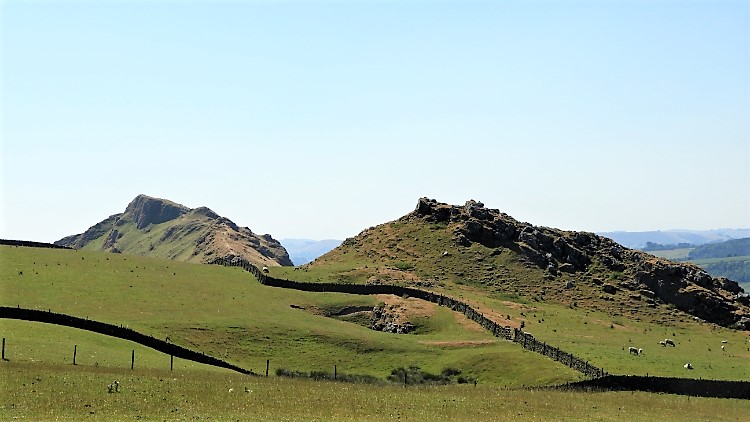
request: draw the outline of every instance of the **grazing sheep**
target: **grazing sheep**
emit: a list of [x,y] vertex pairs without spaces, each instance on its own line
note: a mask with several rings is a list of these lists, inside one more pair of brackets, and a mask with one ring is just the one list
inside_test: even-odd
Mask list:
[[269,271],[268,267],[267,266],[263,266],[262,269],[262,270],[264,273],[268,273]]
[[722,351],[725,351],[725,347],[723,344],[721,347]]
[[664,341],[660,341],[659,344],[664,347],[666,347],[666,342]]
[[108,393],[119,393],[119,382],[115,380],[113,383],[108,386]]
[[638,348],[634,347],[630,346],[632,347],[629,347],[629,353],[637,355],[641,354],[640,353]]
[[685,370],[686,369],[692,370],[693,368],[691,364],[690,363],[686,363],[684,366]]
[[664,340],[665,344],[670,345],[674,347],[676,347],[676,345],[672,339],[666,339]]
[[728,343],[728,341],[726,340],[722,340],[721,343],[724,344]]

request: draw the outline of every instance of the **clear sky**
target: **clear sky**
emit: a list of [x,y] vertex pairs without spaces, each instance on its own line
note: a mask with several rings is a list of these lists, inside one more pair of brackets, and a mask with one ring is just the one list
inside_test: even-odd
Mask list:
[[456,205],[475,198],[522,221],[565,229],[586,231],[735,228],[750,227],[750,2],[744,1],[169,1],[1,1],[1,180],[0,237],[50,242],[81,231],[124,208],[139,193],[166,198],[193,208],[204,205],[257,233],[269,233],[276,238],[344,238],[410,212],[422,195]]

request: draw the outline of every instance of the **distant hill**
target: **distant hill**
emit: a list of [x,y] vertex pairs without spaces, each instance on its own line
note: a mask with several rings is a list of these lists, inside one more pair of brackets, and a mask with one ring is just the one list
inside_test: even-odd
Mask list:
[[343,242],[340,240],[331,239],[321,240],[299,239],[283,239],[279,241],[287,251],[294,265],[303,265],[308,263],[337,247]]
[[714,276],[723,276],[741,283],[741,285],[747,286],[750,285],[750,238],[737,239],[719,243],[715,243],[703,245],[692,250],[688,254],[688,259],[692,262],[701,267]]
[[689,260],[716,258],[724,258],[746,256],[750,256],[750,238],[745,238],[741,239],[735,239],[719,243],[703,245],[692,250],[688,255]]
[[469,201],[463,206],[449,205],[422,197],[414,211],[397,220],[367,229],[355,237],[345,240],[342,245],[304,267],[300,273],[310,278],[326,276],[345,282],[413,285],[473,296],[483,292],[494,297],[522,297],[526,300],[544,301],[549,300],[575,307],[592,309],[658,322],[670,322],[675,307],[698,318],[727,326],[750,329],[750,300],[736,282],[721,278],[716,279],[695,265],[674,262],[622,246],[609,238],[586,232],[564,231],[520,222],[496,209],[485,208],[481,202]]
[[614,240],[622,245],[630,248],[641,249],[645,248],[649,242],[662,245],[676,245],[681,244],[700,245],[713,242],[719,242],[734,239],[745,238],[750,237],[750,229],[739,229],[721,229],[701,231],[683,230],[650,231],[640,232],[629,232],[623,231],[596,233]]
[[79,249],[98,250],[158,257],[191,262],[206,262],[218,257],[243,257],[261,266],[293,265],[287,252],[281,244],[269,235],[257,235],[246,227],[239,227],[230,220],[220,216],[208,208],[204,207],[192,209],[168,200],[139,195],[126,208],[123,213],[115,214],[96,224],[81,234],[73,235],[59,240],[54,244]]

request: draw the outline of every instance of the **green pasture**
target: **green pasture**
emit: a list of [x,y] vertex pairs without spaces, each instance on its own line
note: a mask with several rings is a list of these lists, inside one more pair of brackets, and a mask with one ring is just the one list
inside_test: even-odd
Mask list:
[[[490,282],[485,284],[448,282],[435,284],[430,289],[463,300],[485,314],[495,314],[495,320],[504,325],[518,326],[523,321],[525,331],[532,333],[537,339],[587,360],[592,364],[614,374],[634,374],[730,380],[750,380],[750,334],[694,321],[690,315],[664,305],[655,310],[634,302],[622,302],[626,297],[619,297],[607,312],[584,308],[572,307],[554,300],[545,300],[539,295],[515,294]],[[348,278],[352,282],[362,282],[367,279],[366,272],[380,265],[375,255],[368,259],[366,250],[358,254],[350,253],[326,257],[326,264],[291,268],[271,268],[271,274],[280,277],[313,282],[339,282]],[[472,271],[481,275],[481,268],[491,265],[498,267],[515,265],[511,254],[501,254],[488,263],[481,245],[473,245],[462,253],[483,258]],[[428,239],[430,228],[418,227],[402,237],[402,244],[416,246],[420,239]],[[569,294],[582,300],[597,294],[597,288],[579,280]],[[419,261],[418,268],[437,268],[436,260],[456,260],[455,265],[459,264],[458,252],[448,252],[454,254],[443,258],[425,257]],[[498,281],[529,286],[540,282],[523,278],[530,275],[521,272],[514,275],[515,279]],[[658,342],[667,338],[674,339],[678,347],[661,347]],[[436,242],[433,235],[432,240],[433,250],[438,251],[450,247],[441,241]],[[628,351],[631,346],[644,349],[642,356],[631,355]],[[689,362],[695,367],[693,371],[685,370],[684,365]],[[728,340],[723,352],[721,348],[723,340]],[[633,314],[629,309],[638,309]]]
[[680,248],[676,249],[659,250],[649,251],[645,251],[648,253],[655,256],[667,259],[674,260],[683,260],[688,258],[688,254],[695,248]]
[[[33,364],[70,366],[72,371],[82,368],[96,368],[102,370],[131,369],[131,361],[134,369],[172,369],[177,372],[188,370],[200,370],[220,372],[230,372],[229,370],[178,358],[171,360],[170,356],[136,343],[83,330],[50,324],[8,319],[0,319],[0,336],[5,339],[5,353],[6,363],[25,365]],[[75,352],[75,366],[72,366]]]
[[[117,245],[121,250],[125,250],[132,254],[186,261],[192,259],[197,239],[204,235],[208,228],[205,218],[200,214],[185,214],[180,220],[179,230],[175,230],[175,226],[171,223],[152,225],[143,230],[139,230],[131,219],[127,217],[120,219],[116,228],[121,237],[117,238]],[[102,232],[98,238],[84,246],[81,250],[92,251],[100,251],[107,239],[108,232]],[[164,239],[170,239],[166,243]]]
[[733,257],[714,258],[710,258],[691,260],[690,262],[700,266],[717,263],[724,262],[745,262],[750,261],[750,256],[735,256]]
[[[729,380],[750,380],[750,333],[729,329],[712,324],[696,322],[688,315],[674,309],[669,324],[659,324],[623,315],[616,316],[603,312],[566,306],[548,301],[538,301],[498,295],[486,295],[474,290],[464,290],[461,299],[480,309],[489,309],[516,324],[523,322],[525,332],[531,333],[536,339],[574,354],[613,374],[634,375],[648,375]],[[662,347],[659,342],[668,338],[673,339],[677,347]],[[631,355],[628,350],[630,346],[643,349],[643,354],[639,356]],[[683,365],[690,362],[695,369],[690,372]]]
[[[420,319],[419,335],[397,335],[373,331],[360,325],[323,315],[350,305],[375,306],[379,300],[375,297],[327,293],[309,293],[262,286],[248,273],[238,269],[100,252],[0,247],[0,299],[3,305],[48,310],[125,326],[158,338],[170,337],[172,342],[225,360],[256,372],[264,372],[267,359],[271,361],[271,370],[280,367],[295,370],[332,370],[335,364],[340,372],[371,375],[383,379],[395,368],[415,365],[435,374],[447,367],[458,368],[483,382],[509,386],[546,385],[580,379],[580,374],[539,355],[523,350],[515,344],[495,338],[474,326],[462,315],[436,306],[432,317]],[[14,325],[3,324],[9,343],[26,330]],[[63,341],[56,336],[66,329],[46,331],[50,341]],[[124,349],[128,357],[132,347]],[[43,361],[45,356],[32,359]]]
[[[210,420],[305,421],[433,421],[440,420],[463,421],[494,421],[503,420],[526,421],[554,420],[559,421],[639,421],[652,420],[681,422],[686,420],[745,421],[750,413],[750,401],[700,398],[673,395],[623,392],[581,392],[541,389],[509,389],[486,385],[459,385],[436,387],[377,386],[278,378],[259,378],[230,373],[191,369],[182,370],[146,369],[129,370],[86,367],[59,364],[19,363],[11,361],[0,364],[3,386],[0,390],[0,419],[77,421],[82,420]],[[118,379],[122,390],[118,393],[107,393],[107,385]]]

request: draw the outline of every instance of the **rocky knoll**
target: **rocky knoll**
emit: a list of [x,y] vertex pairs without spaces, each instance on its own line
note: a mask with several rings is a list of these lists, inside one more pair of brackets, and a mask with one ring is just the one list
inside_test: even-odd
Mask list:
[[202,207],[194,209],[163,199],[155,198],[139,194],[126,208],[123,213],[115,214],[96,224],[81,234],[65,237],[54,244],[79,249],[96,249],[120,253],[129,253],[195,262],[205,262],[221,257],[229,258],[242,257],[260,266],[293,265],[287,253],[279,242],[269,235],[257,235],[248,228],[238,226],[230,220],[220,216],[208,208]]
[[403,218],[416,219],[431,223],[442,223],[452,229],[452,240],[459,247],[477,243],[500,251],[506,248],[516,252],[531,264],[544,271],[546,280],[553,280],[563,274],[588,280],[599,286],[603,298],[623,292],[632,297],[643,297],[647,305],[669,304],[700,319],[730,327],[750,330],[750,299],[736,282],[723,278],[714,278],[694,264],[677,263],[624,247],[610,239],[589,232],[564,231],[520,222],[496,209],[485,208],[481,202],[470,200],[460,207],[444,204],[428,198],[420,198],[415,211]]

